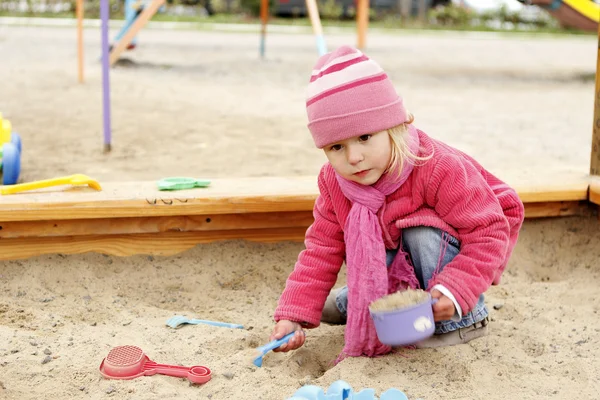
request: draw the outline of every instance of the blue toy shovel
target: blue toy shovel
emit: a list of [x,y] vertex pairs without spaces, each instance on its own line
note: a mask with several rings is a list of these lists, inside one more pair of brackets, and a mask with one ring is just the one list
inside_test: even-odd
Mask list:
[[189,318],[179,315],[177,315],[170,318],[166,323],[169,327],[173,328],[177,328],[184,324],[191,324],[195,325],[200,324],[205,324],[214,326],[221,327],[236,329],[243,329],[243,326],[239,324],[228,323],[222,322],[205,320]]
[[286,343],[294,336],[295,332],[291,332],[293,333],[288,334],[280,339],[274,340],[267,344],[257,348],[256,347],[257,355],[253,360],[253,364],[258,367],[261,367],[264,355],[270,351],[277,348]]

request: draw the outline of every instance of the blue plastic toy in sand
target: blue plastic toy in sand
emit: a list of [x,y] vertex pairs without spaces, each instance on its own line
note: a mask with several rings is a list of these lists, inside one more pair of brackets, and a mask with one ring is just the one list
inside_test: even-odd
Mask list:
[[189,318],[179,315],[177,315],[172,317],[167,320],[166,325],[174,329],[179,327],[184,324],[190,324],[194,325],[203,324],[234,329],[243,329],[243,325],[216,321],[203,320],[199,319]]
[[11,143],[12,143],[16,146],[19,153],[22,153],[22,142],[21,138],[19,134],[15,132],[12,132],[11,137]]
[[2,173],[2,185],[13,185],[17,183],[19,177],[20,171],[20,154],[18,149],[16,145],[10,142],[3,144],[0,150],[0,162]]
[[253,357],[253,364],[257,367],[262,367],[263,359],[264,355],[270,351],[275,349],[288,342],[295,334],[295,332],[291,332],[280,339],[271,341],[267,344],[257,348],[255,357]]
[[[306,385],[296,391],[293,397],[288,398],[287,400],[377,400],[375,394],[375,390],[370,388],[364,389],[359,392],[354,392],[351,386],[343,380],[339,380],[332,383],[326,393],[320,387],[312,385]],[[379,400],[408,400],[407,396],[400,390],[393,388],[381,394]]]
[[20,135],[12,130],[12,123],[8,120],[3,118],[2,114],[0,114],[0,170],[2,173],[2,185],[15,185],[17,182],[19,177],[21,165],[21,161],[22,143]]

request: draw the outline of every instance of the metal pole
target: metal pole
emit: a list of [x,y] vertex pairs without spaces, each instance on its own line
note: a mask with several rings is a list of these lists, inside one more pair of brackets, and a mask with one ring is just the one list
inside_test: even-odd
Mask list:
[[111,127],[110,92],[109,69],[109,43],[108,34],[109,6],[109,0],[101,0],[100,6],[101,22],[102,60],[102,78],[103,100],[103,121],[104,143],[104,152],[111,152]]

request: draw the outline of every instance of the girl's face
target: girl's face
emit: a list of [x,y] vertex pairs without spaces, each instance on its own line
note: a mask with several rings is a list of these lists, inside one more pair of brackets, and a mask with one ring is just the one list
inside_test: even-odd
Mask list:
[[387,130],[373,134],[367,134],[347,139],[343,141],[327,145],[323,149],[330,163],[336,172],[346,179],[364,185],[371,185],[377,182],[387,169],[391,160],[391,142]]

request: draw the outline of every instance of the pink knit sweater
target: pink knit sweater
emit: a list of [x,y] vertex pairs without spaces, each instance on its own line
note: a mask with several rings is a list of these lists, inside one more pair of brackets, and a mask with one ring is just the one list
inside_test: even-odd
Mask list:
[[[429,283],[429,288],[441,283],[455,296],[465,315],[476,305],[479,296],[493,284],[498,284],[517,240],[524,216],[524,207],[515,191],[487,171],[469,156],[418,131],[421,145],[419,156],[427,156],[433,152],[433,157],[422,165],[418,165],[398,191],[388,196],[379,214],[386,249],[398,248],[401,228],[427,226],[439,228],[456,237],[461,243],[460,253]],[[307,230],[304,249],[300,254],[279,301],[274,317],[276,321],[284,319],[300,322],[306,327],[312,328],[319,325],[323,307],[327,296],[334,285],[345,256],[343,228],[352,204],[342,193],[331,165],[325,164],[317,180],[320,192],[314,207],[314,222]]]

